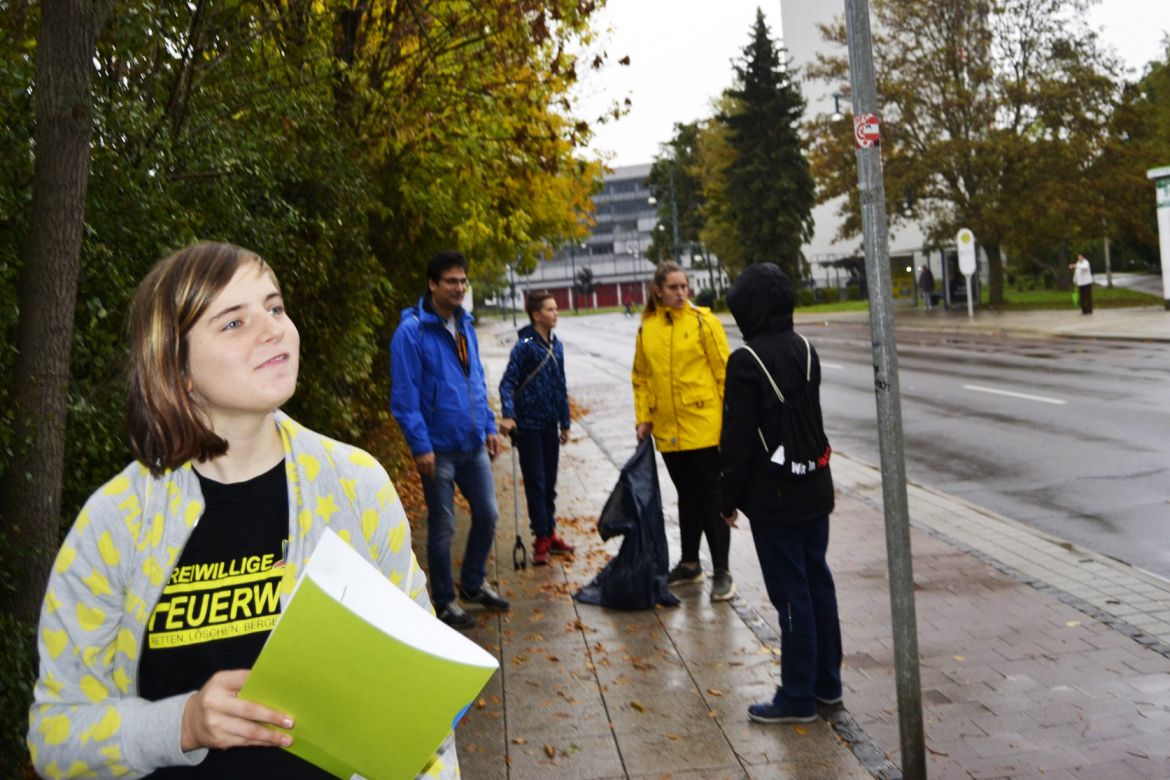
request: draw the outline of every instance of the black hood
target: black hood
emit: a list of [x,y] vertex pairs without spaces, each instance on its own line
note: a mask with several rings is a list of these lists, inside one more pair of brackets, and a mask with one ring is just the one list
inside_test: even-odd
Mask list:
[[736,280],[727,296],[727,304],[745,340],[769,333],[793,330],[793,315],[795,296],[791,282],[786,275],[777,265],[770,263],[761,263],[748,266]]

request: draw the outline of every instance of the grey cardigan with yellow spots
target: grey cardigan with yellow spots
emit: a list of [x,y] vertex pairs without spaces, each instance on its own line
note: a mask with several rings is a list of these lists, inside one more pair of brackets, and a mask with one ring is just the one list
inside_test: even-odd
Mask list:
[[[188,693],[153,702],[137,696],[138,660],[148,618],[204,507],[198,480],[189,463],[155,478],[141,463],[133,463],[90,497],[62,545],[49,580],[38,632],[40,667],[31,709],[28,743],[35,768],[44,777],[140,777],[162,767],[199,764],[206,755],[205,748],[185,753],[180,748],[181,717]],[[387,473],[370,454],[309,431],[279,411],[275,418],[284,446],[289,488],[290,537],[281,589],[283,605],[324,528],[330,527],[424,608],[431,610],[424,575],[413,556],[405,513]],[[449,737],[419,777],[454,778],[460,776],[453,736]]]

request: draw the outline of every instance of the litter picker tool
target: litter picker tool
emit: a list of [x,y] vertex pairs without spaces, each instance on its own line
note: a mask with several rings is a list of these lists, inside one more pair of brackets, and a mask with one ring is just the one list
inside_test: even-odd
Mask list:
[[518,494],[518,478],[515,427],[508,432],[511,453],[514,497],[513,506],[514,511],[516,539],[513,549],[513,556],[514,570],[527,569],[527,551],[521,537],[520,528],[520,520]]

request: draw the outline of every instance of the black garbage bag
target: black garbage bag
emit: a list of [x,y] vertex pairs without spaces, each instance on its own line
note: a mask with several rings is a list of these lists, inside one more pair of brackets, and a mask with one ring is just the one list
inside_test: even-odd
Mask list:
[[660,492],[652,440],[648,435],[640,443],[635,453],[623,467],[617,485],[607,500],[598,522],[599,533],[604,541],[619,535],[624,537],[618,553],[590,583],[579,590],[574,597],[578,602],[623,610],[653,609],[656,605],[676,606],[681,602],[666,586],[669,559]]

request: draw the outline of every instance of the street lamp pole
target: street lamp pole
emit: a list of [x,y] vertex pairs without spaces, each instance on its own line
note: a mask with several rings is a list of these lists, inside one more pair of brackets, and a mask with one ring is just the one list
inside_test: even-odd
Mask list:
[[577,282],[575,268],[575,242],[571,241],[569,245],[571,265],[571,283],[570,287],[571,303],[571,307],[576,314],[578,310],[577,297],[577,289],[576,291]]
[[681,265],[680,246],[677,203],[675,191],[675,183],[674,170],[677,163],[677,150],[672,157],[671,165],[669,169],[669,181],[671,204],[673,236],[673,254],[675,261]]
[[516,317],[515,294],[516,292],[514,271],[515,267],[515,263],[508,264],[510,283],[510,295],[509,308],[511,309],[513,326],[516,327]]

